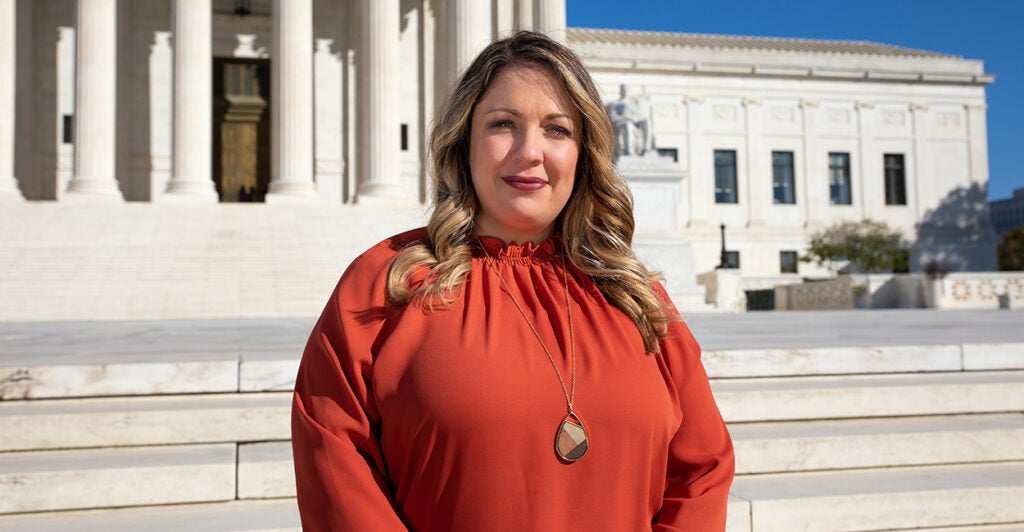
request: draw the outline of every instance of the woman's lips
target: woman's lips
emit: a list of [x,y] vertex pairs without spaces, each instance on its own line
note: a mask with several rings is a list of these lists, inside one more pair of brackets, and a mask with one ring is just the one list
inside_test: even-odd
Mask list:
[[539,190],[548,184],[547,181],[540,178],[528,176],[505,176],[500,178],[509,186],[518,190],[529,191]]

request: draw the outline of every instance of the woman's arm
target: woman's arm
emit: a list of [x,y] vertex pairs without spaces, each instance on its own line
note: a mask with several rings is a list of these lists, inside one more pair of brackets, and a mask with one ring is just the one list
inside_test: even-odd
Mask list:
[[[653,530],[723,531],[725,524],[729,490],[734,476],[734,458],[732,442],[713,397],[705,370],[700,359],[700,347],[685,324],[681,320],[670,324],[668,337],[661,342],[662,356],[675,385],[683,421],[670,444],[668,460],[666,488],[662,507],[653,526]],[[667,296],[658,284],[662,297],[668,302]]]
[[296,381],[292,414],[292,440],[299,509],[304,530],[372,530],[376,531],[405,530],[395,506],[378,437],[379,417],[373,397],[372,382],[373,362],[371,348],[383,322],[384,304],[384,287],[380,268],[362,257],[355,261],[342,278],[310,336],[304,352]]

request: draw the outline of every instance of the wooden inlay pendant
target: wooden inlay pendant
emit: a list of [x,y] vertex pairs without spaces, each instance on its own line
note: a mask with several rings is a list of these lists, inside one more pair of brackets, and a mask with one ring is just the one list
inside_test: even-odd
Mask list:
[[585,456],[589,448],[589,444],[586,430],[581,419],[573,413],[569,413],[562,421],[557,432],[555,442],[555,450],[559,457],[568,462],[573,462],[577,461]]

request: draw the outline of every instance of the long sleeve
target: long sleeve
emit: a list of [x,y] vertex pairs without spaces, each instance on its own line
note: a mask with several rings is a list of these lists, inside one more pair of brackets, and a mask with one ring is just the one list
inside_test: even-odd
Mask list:
[[678,320],[670,325],[668,337],[661,343],[661,356],[673,380],[682,417],[681,425],[670,443],[664,501],[653,528],[658,531],[680,530],[721,531],[725,529],[728,494],[734,475],[734,458],[732,442],[713,397],[705,370],[700,359],[700,347],[684,323]]
[[365,255],[355,261],[343,276],[311,334],[302,357],[294,392],[292,416],[292,440],[299,509],[304,530],[372,530],[377,531],[406,530],[395,506],[378,437],[379,417],[373,394],[372,381],[373,361],[372,346],[380,331],[385,316],[383,271],[387,266]]

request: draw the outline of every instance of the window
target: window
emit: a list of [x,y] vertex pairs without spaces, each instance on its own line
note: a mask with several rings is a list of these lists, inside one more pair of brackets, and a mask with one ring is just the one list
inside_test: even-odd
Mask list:
[[796,251],[780,251],[780,273],[798,273],[798,256]]
[[903,154],[884,154],[883,159],[884,164],[885,186],[885,201],[886,205],[906,205],[905,168]]
[[829,153],[829,168],[830,202],[833,205],[851,205],[852,203],[850,168],[850,158],[849,153]]
[[737,175],[736,154],[736,150],[714,150],[715,174],[715,203],[738,203],[737,184]]
[[795,194],[794,161],[793,152],[789,151],[772,151],[773,177],[774,204],[795,204]]
[[404,123],[400,125],[400,147],[401,151],[408,151],[408,125]]

